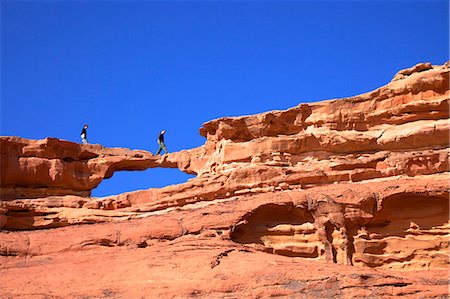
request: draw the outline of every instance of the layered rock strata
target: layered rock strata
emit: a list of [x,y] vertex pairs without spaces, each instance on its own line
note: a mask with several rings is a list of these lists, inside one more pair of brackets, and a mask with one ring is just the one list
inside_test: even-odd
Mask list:
[[449,65],[425,68],[420,64],[409,70],[398,73],[410,74],[372,92],[350,98],[303,104],[285,111],[273,111],[256,115],[218,119],[203,124],[200,134],[208,138],[202,147],[170,154],[161,158],[143,150],[114,149],[104,148],[99,145],[81,145],[52,138],[36,141],[12,137],[1,137],[2,199],[32,198],[66,194],[89,196],[91,190],[98,186],[102,179],[111,177],[115,170],[141,170],[154,167],[176,167],[185,172],[198,175],[201,180],[216,175],[229,177],[245,168],[258,168],[270,179],[265,179],[263,174],[248,178],[257,185],[265,181],[274,181],[273,177],[282,174],[278,169],[288,169],[288,174],[282,181],[303,187],[345,181],[357,182],[367,179],[404,175],[411,176],[444,172],[448,170],[449,117]]
[[[156,256],[163,247],[171,251],[176,268],[185,262],[177,261],[175,253],[202,247],[211,269],[223,268],[223,260],[235,261],[239,258],[265,260],[272,265],[267,277],[249,283],[262,291],[247,294],[252,296],[305,294],[314,289],[315,274],[308,274],[302,282],[293,278],[306,273],[293,270],[287,281],[275,280],[285,287],[277,288],[268,282],[288,263],[299,263],[316,270],[324,262],[340,264],[344,272],[336,277],[337,282],[321,281],[330,285],[329,294],[322,289],[317,296],[348,296],[348,290],[362,297],[385,295],[432,296],[446,296],[445,284],[437,278],[449,269],[449,99],[449,65],[418,64],[397,74],[389,84],[369,93],[349,98],[304,104],[285,111],[273,111],[256,115],[222,118],[205,123],[199,131],[207,140],[201,147],[161,156],[140,150],[110,149],[95,145],[81,145],[53,138],[35,141],[14,137],[1,137],[0,258],[8,262],[3,272],[13,276],[14,259],[33,258],[37,260],[60,255],[80,255],[87,248],[93,248],[109,256],[115,251],[144,249]],[[154,167],[172,167],[197,176],[183,184],[99,198],[90,198],[90,191],[119,170],[142,170]],[[196,285],[197,278],[188,275],[191,287],[186,294],[195,289],[205,295],[225,296],[220,285],[208,287]],[[229,279],[221,279],[222,286],[228,283],[230,293],[243,295],[245,291]],[[216,275],[229,275],[241,270],[229,264]],[[423,271],[420,279],[411,271],[396,277],[398,270]],[[385,269],[379,280],[370,268]],[[370,290],[355,289],[372,285]],[[116,291],[127,295],[126,288]],[[359,267],[367,269],[362,275]]]

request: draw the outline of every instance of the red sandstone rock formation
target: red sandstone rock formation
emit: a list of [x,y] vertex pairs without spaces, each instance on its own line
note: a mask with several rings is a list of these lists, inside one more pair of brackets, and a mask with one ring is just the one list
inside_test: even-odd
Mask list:
[[[349,98],[300,105],[285,111],[273,111],[256,115],[218,119],[205,123],[199,133],[207,138],[204,146],[159,157],[145,151],[104,148],[98,145],[81,145],[52,138],[36,141],[13,137],[1,137],[0,274],[1,296],[40,296],[44,290],[53,290],[45,295],[65,297],[101,296],[106,297],[184,297],[188,296],[219,297],[303,296],[312,297],[384,297],[405,295],[420,298],[446,295],[449,248],[449,65],[418,64],[397,74],[389,84],[369,93]],[[89,198],[92,189],[119,170],[142,170],[153,167],[175,167],[198,176],[183,184],[99,198]],[[53,268],[36,281],[33,275],[43,272],[49,264]],[[77,272],[87,273],[96,283],[85,285],[89,280]],[[18,285],[31,285],[25,289],[18,289]]]

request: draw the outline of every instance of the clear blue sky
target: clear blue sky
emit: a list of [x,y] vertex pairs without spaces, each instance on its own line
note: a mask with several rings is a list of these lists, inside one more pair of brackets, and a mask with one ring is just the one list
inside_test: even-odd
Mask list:
[[[50,136],[78,142],[82,124],[89,123],[88,140],[109,147],[124,147],[157,151],[157,134],[163,128],[167,130],[166,143],[170,151],[192,148],[205,143],[197,131],[203,122],[223,116],[236,116],[292,107],[300,103],[355,95],[372,90],[389,82],[397,71],[420,62],[444,63],[449,58],[448,1],[199,1],[12,1],[2,0],[1,5],[1,135],[13,135],[34,139],[41,139]],[[187,180],[187,176],[176,170],[150,170],[140,173],[117,173],[93,192],[97,196],[166,185]]]

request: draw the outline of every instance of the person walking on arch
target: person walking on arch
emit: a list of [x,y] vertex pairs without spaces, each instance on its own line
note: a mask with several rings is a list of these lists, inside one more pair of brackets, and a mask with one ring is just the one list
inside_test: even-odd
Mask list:
[[159,155],[162,149],[166,152],[164,153],[168,153],[168,151],[164,142],[164,135],[166,131],[164,130],[163,129],[159,135],[158,140],[158,142],[159,148],[156,154],[157,155]]
[[87,130],[88,126],[89,125],[85,124],[81,132],[81,136],[82,142],[83,144],[87,144],[88,143],[87,138]]

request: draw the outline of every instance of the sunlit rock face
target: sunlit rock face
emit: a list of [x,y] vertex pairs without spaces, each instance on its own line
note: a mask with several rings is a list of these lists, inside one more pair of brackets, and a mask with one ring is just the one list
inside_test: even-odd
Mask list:
[[[383,188],[373,189],[367,186],[358,186],[355,193],[341,188],[352,188],[348,185],[339,186],[340,192],[331,191],[317,195],[313,193],[295,194],[296,199],[306,195],[301,200],[263,205],[244,216],[233,229],[230,239],[242,244],[259,244],[260,248],[271,253],[350,265],[365,266],[376,268],[409,270],[416,269],[446,269],[448,264],[449,224],[448,220],[449,210],[448,192],[444,186],[433,190],[434,194],[429,196],[428,191],[417,189],[411,181],[396,181],[396,183],[382,184]],[[352,202],[344,203],[339,201],[352,198]],[[312,202],[317,198],[321,199],[317,202]],[[397,184],[401,182],[402,188]],[[438,176],[432,178],[438,180]]]
[[[443,280],[449,268],[449,98],[449,63],[441,66],[422,64],[397,72],[392,82],[374,91],[348,98],[304,104],[284,111],[275,111],[249,116],[220,118],[203,124],[199,133],[207,139],[203,146],[158,157],[146,151],[78,144],[54,138],[31,140],[15,137],[1,137],[0,265],[1,296],[29,295],[34,293],[13,293],[18,285],[33,284],[29,278],[43,270],[41,260],[70,267],[74,265],[62,260],[69,255],[79,271],[88,271],[96,266],[95,276],[105,277],[97,286],[78,287],[71,293],[59,286],[57,266],[36,288],[57,289],[57,296],[103,296],[106,290],[124,297],[144,296],[150,290],[158,296],[236,296],[240,297],[313,295],[317,297],[343,296],[370,297],[407,295],[415,297],[447,296],[447,282]],[[142,170],[155,167],[176,168],[197,176],[183,184],[98,198],[90,197],[91,191],[118,170]],[[101,268],[94,260],[99,255],[105,258],[126,260],[127,264]],[[16,276],[16,269],[29,258],[36,262]],[[84,279],[69,273],[76,285],[83,285]],[[137,276],[127,276],[125,284],[116,284],[131,270]],[[173,277],[183,278],[184,284],[175,283]],[[143,284],[142,279],[159,284]],[[246,283],[235,277],[246,277]],[[171,261],[157,264],[156,260]]]
[[43,140],[31,140],[15,137],[1,137],[1,169],[2,179],[1,183],[2,189],[0,194],[2,199],[33,198],[38,198],[56,195],[77,195],[89,198],[91,191],[105,178],[110,178],[115,170],[142,170],[160,165],[156,162],[159,158],[146,151],[117,148],[105,148],[97,144],[92,145],[88,144],[83,145],[54,138],[47,138]]

